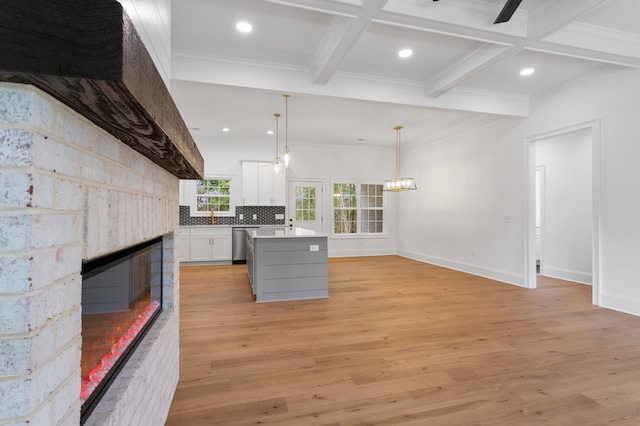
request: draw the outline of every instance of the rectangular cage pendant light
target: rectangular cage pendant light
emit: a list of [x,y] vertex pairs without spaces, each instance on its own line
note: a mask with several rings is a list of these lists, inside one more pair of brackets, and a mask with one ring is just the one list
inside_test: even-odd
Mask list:
[[417,188],[414,178],[402,177],[400,175],[400,130],[404,127],[400,126],[395,126],[396,136],[396,177],[392,179],[384,180],[383,191],[396,192],[411,190],[416,190]]

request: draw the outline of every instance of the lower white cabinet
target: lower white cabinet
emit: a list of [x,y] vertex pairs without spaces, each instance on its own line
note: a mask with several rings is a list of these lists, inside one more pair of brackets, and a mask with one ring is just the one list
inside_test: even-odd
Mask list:
[[190,261],[190,228],[180,228],[178,240],[179,248],[179,262],[185,262]]
[[226,261],[232,259],[232,228],[195,227],[190,228],[189,249],[189,261],[194,262],[219,261]]

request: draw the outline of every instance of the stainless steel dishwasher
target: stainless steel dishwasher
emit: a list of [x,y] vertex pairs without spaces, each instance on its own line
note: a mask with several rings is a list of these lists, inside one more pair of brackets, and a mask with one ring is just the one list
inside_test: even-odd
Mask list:
[[241,226],[237,227],[232,227],[232,264],[246,264],[245,239],[245,230],[250,229],[255,229],[259,227],[253,226]]

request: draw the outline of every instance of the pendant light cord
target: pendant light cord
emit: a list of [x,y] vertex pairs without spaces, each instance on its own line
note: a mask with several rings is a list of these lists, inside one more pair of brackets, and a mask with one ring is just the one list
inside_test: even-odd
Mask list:
[[288,140],[288,100],[291,95],[289,94],[282,94],[285,99],[285,168],[288,164],[289,159]]
[[278,150],[279,152],[278,144],[279,126],[278,126],[280,114],[275,112],[274,116],[276,120],[276,128],[275,132],[276,140],[276,150],[275,167],[276,175],[279,171],[279,155]]
[[394,128],[396,131],[396,178],[397,180],[400,176],[399,174],[400,170],[400,130],[404,127],[402,126],[398,126]]

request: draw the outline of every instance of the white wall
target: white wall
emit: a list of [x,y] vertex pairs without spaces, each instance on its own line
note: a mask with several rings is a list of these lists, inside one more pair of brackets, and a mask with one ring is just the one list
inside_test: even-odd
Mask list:
[[415,177],[418,191],[401,194],[398,215],[398,253],[411,258],[516,284],[521,284],[522,258],[521,250],[513,250],[522,245],[522,204],[521,147],[499,136],[509,133],[518,123],[518,119],[491,124],[461,135],[424,146],[407,150],[403,155],[403,173]]
[[[640,315],[640,288],[635,267],[639,259],[640,213],[640,168],[637,163],[640,156],[638,117],[640,113],[640,71],[619,70],[613,67],[607,67],[594,74],[585,75],[532,100],[530,117],[521,122],[507,122],[497,123],[420,148],[414,149],[404,162],[406,173],[417,178],[420,190],[401,201],[399,208],[416,212],[413,216],[405,215],[399,220],[398,245],[399,253],[520,285],[524,284],[524,185],[526,149],[525,139],[599,119],[601,126],[600,196],[601,210],[599,217],[600,263],[600,302],[603,306]],[[471,256],[471,249],[476,249],[476,257]],[[509,214],[510,224],[503,220]]]
[[131,19],[136,29],[148,51],[166,86],[170,88],[171,22],[171,0],[118,0],[121,4]]
[[[344,179],[361,179],[365,177],[372,183],[381,182],[395,175],[395,159],[394,146],[387,149],[359,149],[340,147],[328,147],[318,148],[296,145],[290,141],[292,157],[286,180],[297,179],[322,181],[324,188],[324,232],[332,232],[332,214],[331,210],[332,194],[332,182]],[[241,181],[241,160],[271,161],[275,160],[274,146],[268,142],[239,147],[235,146],[225,146],[220,143],[213,142],[209,143],[199,143],[205,166],[205,174],[214,174],[233,175],[237,181]],[[385,211],[386,217],[385,225],[388,232],[384,237],[377,236],[367,237],[329,237],[329,256],[337,256],[394,254],[396,249],[395,212],[395,199],[399,194],[387,194],[384,201],[388,207]]]
[[547,276],[589,284],[592,283],[592,144],[591,129],[583,129],[554,138],[536,142],[535,147],[536,165],[543,166],[544,180],[542,207],[543,226],[542,231],[542,251],[541,274]]

